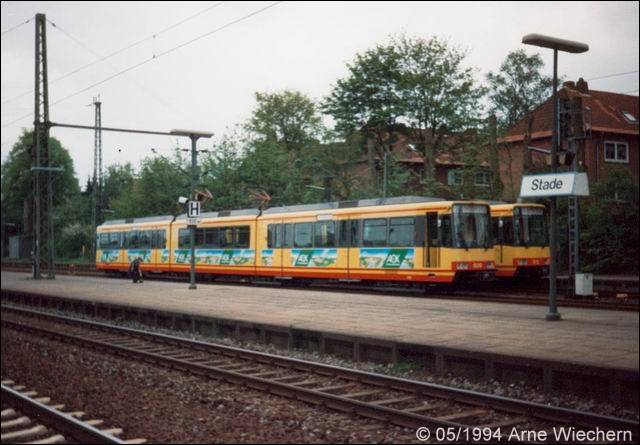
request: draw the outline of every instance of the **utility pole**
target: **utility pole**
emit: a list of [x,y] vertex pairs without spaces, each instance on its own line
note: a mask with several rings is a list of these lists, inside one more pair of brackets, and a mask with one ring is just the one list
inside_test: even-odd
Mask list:
[[32,244],[33,266],[33,279],[40,279],[45,270],[49,279],[55,279],[54,262],[54,240],[52,210],[52,171],[48,144],[50,124],[49,119],[48,84],[46,30],[46,15],[38,12],[35,19],[35,90],[34,113],[34,137],[32,153],[33,201],[33,227]]
[[92,245],[92,253],[95,260],[95,256],[97,247],[95,234],[98,221],[100,217],[100,212],[102,196],[102,187],[103,183],[102,174],[102,150],[101,127],[101,103],[98,95],[98,97],[93,98],[93,104],[95,108],[94,152],[94,168],[92,194],[92,226],[94,235]]

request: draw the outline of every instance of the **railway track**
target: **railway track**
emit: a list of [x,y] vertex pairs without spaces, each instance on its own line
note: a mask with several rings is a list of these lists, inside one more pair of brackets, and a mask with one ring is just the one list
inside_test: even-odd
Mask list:
[[[311,286],[311,288],[330,292],[372,294],[382,294],[396,296],[412,296],[424,298],[432,298],[467,301],[475,301],[514,304],[523,304],[544,306],[548,305],[548,296],[543,293],[526,291],[524,292],[520,289],[505,289],[501,292],[493,291],[475,291],[464,289],[445,294],[439,293],[425,293],[423,289],[418,289],[395,287],[367,286],[359,286],[351,283],[346,287],[338,285],[317,283]],[[557,302],[558,306],[563,307],[628,311],[636,311],[640,310],[639,300],[624,293],[625,298],[585,299],[567,298],[560,295]],[[94,265],[61,265],[56,267],[56,273],[83,276],[108,277],[113,276],[95,269]],[[26,272],[30,269],[20,263],[3,263],[3,270]],[[144,279],[161,280],[186,280],[187,278],[156,274],[146,274]],[[236,279],[234,280],[224,280],[225,285],[249,285],[244,281]],[[273,283],[256,281],[251,283],[252,286],[274,287]],[[281,288],[298,289],[302,288],[284,283],[277,283]]]
[[99,419],[90,419],[84,420],[85,413],[80,411],[70,412],[63,411],[65,405],[52,405],[49,397],[39,397],[36,391],[26,391],[24,386],[16,385],[12,380],[3,380],[1,385],[2,403],[2,443],[39,443],[43,444],[72,443],[129,444],[137,444],[146,443],[144,439],[123,440],[117,437],[123,433],[121,428],[102,428],[103,420]]
[[634,441],[638,441],[638,422],[464,390],[349,369],[231,347],[120,327],[9,306],[2,305],[2,326],[135,359],[165,366],[294,399],[408,428],[425,427],[435,431],[466,432],[467,436],[459,437],[454,441],[470,441],[473,433],[500,434],[505,435],[514,431],[546,431],[550,433],[557,427],[572,427],[586,430],[629,431]]

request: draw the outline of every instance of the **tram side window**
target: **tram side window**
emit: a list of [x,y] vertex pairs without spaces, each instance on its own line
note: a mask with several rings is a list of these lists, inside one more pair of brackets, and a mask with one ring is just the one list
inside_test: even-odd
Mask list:
[[387,219],[365,219],[363,222],[363,228],[362,245],[365,247],[382,247],[386,245],[387,225]]
[[109,244],[109,234],[107,233],[102,233],[98,234],[98,248],[101,249],[107,249]]
[[307,248],[312,247],[313,235],[313,223],[298,223],[294,225],[294,247],[299,248]]
[[140,231],[139,236],[139,244],[138,248],[141,249],[147,249],[151,248],[151,235],[152,231],[148,230],[144,230],[146,231]]
[[389,228],[388,245],[394,247],[405,247],[414,245],[415,231],[415,218],[411,217],[400,217],[398,218],[390,218],[389,223]]
[[283,247],[286,248],[291,248],[293,245],[293,224],[289,223],[290,224],[284,224],[284,228]]
[[323,221],[315,223],[314,234],[314,247],[335,247],[335,223],[332,221]]
[[351,220],[340,220],[338,223],[338,247],[350,247],[350,228]]
[[220,247],[223,248],[232,248],[234,239],[233,233],[234,231],[233,227],[223,227],[221,228],[220,229]]
[[166,242],[165,234],[165,230],[155,230],[151,232],[151,248],[154,249],[161,249],[165,248]]
[[204,246],[205,242],[205,234],[204,229],[196,228],[195,233],[195,245],[196,247],[200,247]]
[[493,243],[494,245],[501,244],[502,244],[502,237],[500,233],[500,218],[492,218],[492,223]]
[[139,242],[139,232],[137,231],[129,231],[131,232],[126,232],[124,235],[124,247],[127,249],[135,249]]
[[205,247],[209,248],[213,248],[217,249],[220,248],[220,238],[222,233],[221,228],[216,227],[214,228],[209,228],[205,229],[204,239]]
[[181,228],[180,230],[179,228],[178,241],[178,247],[182,249],[191,247],[190,246],[190,229],[185,228]]
[[240,248],[248,248],[250,245],[250,226],[240,226],[235,228],[235,246],[233,247]]
[[351,220],[350,237],[351,235],[350,243],[350,247],[356,247],[360,245],[361,231],[362,224],[362,220]]
[[282,224],[268,224],[268,229],[267,248],[282,248]]
[[444,247],[452,247],[452,234],[451,219],[451,215],[443,215],[440,220],[439,233],[440,245]]
[[120,249],[120,242],[121,232],[112,232],[110,233],[104,233],[100,234],[100,249]]
[[502,237],[502,243],[505,245],[514,245],[514,231],[512,218],[503,218]]

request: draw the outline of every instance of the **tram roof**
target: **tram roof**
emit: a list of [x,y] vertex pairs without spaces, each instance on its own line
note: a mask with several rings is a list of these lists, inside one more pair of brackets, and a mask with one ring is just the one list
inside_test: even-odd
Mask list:
[[297,205],[274,207],[265,210],[262,214],[273,214],[299,212],[325,210],[329,210],[349,208],[368,207],[391,205],[423,203],[445,201],[445,199],[433,197],[413,196],[401,196],[398,197],[366,199],[349,201],[331,202],[301,205]]

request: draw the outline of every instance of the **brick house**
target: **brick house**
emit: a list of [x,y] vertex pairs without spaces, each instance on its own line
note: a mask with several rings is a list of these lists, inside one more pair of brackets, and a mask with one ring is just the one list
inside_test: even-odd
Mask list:
[[[459,198],[459,189],[465,179],[462,174],[465,163],[462,159],[462,152],[465,144],[472,143],[475,139],[475,134],[470,133],[465,135],[449,136],[445,138],[443,151],[437,154],[434,160],[435,178],[441,185],[439,192],[442,197]],[[422,148],[419,143],[414,142],[406,133],[396,133],[396,140],[391,147],[391,152],[398,163],[413,173],[414,180],[422,178],[424,171],[424,156]],[[465,178],[473,181],[473,186],[481,190],[490,187],[490,174],[488,161],[480,160],[478,164],[479,168],[473,178]],[[380,175],[383,167],[383,160],[381,154],[372,149],[373,155],[372,163],[370,165],[366,156],[361,159],[356,168],[359,175],[365,176],[370,175],[369,169],[372,165]],[[410,186],[418,184],[407,184]]]
[[[559,91],[560,97],[568,100],[579,98],[581,103],[579,112],[584,116],[586,134],[586,138],[577,142],[579,166],[588,174],[589,182],[594,183],[606,178],[608,166],[623,166],[628,168],[637,183],[638,179],[639,97],[635,96],[594,90],[589,90],[588,83],[581,78],[577,83],[567,81]],[[500,175],[505,188],[504,199],[513,200],[518,197],[521,179],[524,169],[531,171],[547,171],[550,157],[541,153],[524,149],[527,137],[530,133],[530,146],[542,148],[551,148],[553,115],[552,98],[549,98],[508,130],[505,136],[499,139]]]

